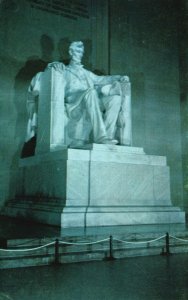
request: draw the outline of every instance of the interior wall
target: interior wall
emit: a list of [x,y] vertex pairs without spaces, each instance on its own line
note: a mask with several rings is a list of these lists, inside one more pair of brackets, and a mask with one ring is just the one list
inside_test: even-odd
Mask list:
[[180,103],[179,76],[178,23],[179,9],[179,1],[169,0],[111,0],[110,15],[110,68],[112,73],[128,74],[132,83],[133,146],[143,147],[147,154],[160,155],[167,156],[167,162],[170,167],[171,181],[171,193],[173,204],[183,207],[182,166]]
[[184,201],[184,205],[188,211],[188,158],[188,150],[187,152],[188,146],[188,50],[187,52],[188,46],[188,0],[180,0],[181,6],[178,25],[179,27],[179,50],[180,56],[179,54],[180,60],[180,102],[181,112],[182,146],[182,155],[183,175],[183,183]]
[[0,104],[1,108],[0,147],[0,206],[6,200],[13,197],[19,178],[17,171],[19,158],[25,135],[27,116],[25,104],[28,84],[34,74],[44,69],[48,62],[56,60],[62,60],[66,62],[68,58],[67,49],[69,42],[73,40],[80,40],[84,41],[86,48],[84,67],[103,73],[120,74],[129,74],[132,85],[133,146],[143,147],[147,154],[160,155],[166,155],[171,174],[171,191],[173,203],[179,206],[183,205],[180,112],[178,43],[177,26],[177,1],[173,0],[81,0],[69,2],[73,4],[79,2],[85,6],[85,17],[75,14],[74,5],[72,11],[73,18],[62,15],[30,5],[35,2],[54,2],[47,0],[43,1],[21,0],[14,1],[2,0],[0,6],[0,82]]

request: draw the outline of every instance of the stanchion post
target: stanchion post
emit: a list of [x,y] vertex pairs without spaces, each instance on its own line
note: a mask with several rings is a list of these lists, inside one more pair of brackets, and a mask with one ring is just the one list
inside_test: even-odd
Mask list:
[[55,244],[55,258],[54,262],[55,264],[59,264],[59,241],[60,240],[56,239]]
[[170,250],[169,235],[168,231],[165,236],[165,252],[164,250],[164,246],[162,249],[161,255],[163,255],[167,256],[171,255]]
[[113,239],[112,235],[110,235],[109,244],[109,251],[110,255],[109,256],[109,260],[114,260],[113,251]]
[[166,241],[166,255],[170,255],[170,251],[169,240],[169,234],[167,231],[165,239]]

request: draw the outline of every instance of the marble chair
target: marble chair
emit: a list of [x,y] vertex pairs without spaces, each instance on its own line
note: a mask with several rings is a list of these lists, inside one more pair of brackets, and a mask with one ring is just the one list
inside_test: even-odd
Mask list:
[[[27,108],[29,117],[27,126],[26,143],[37,134],[36,150],[35,153],[43,153],[67,147],[71,147],[74,148],[75,140],[82,140],[85,144],[92,143],[92,128],[84,110],[81,120],[74,120],[69,118],[66,111],[66,104],[64,100],[65,96],[64,93],[65,83],[63,75],[63,70],[58,70],[54,68],[47,67],[45,71],[36,74],[31,81],[28,91]],[[131,145],[131,93],[130,82],[126,83],[116,83],[113,85],[107,85],[100,87],[100,92],[106,95],[111,95],[115,94],[117,89],[121,89],[122,103],[122,108],[118,117],[116,134],[115,138],[117,138],[120,145]]]

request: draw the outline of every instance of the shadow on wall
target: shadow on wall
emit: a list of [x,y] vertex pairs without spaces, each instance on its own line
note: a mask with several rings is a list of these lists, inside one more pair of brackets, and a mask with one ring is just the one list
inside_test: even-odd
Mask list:
[[57,46],[58,47],[59,57],[59,61],[63,62],[66,66],[69,62],[69,46],[71,42],[69,38],[65,37],[65,38],[60,39]]
[[32,153],[36,143],[31,143],[25,150],[23,148],[24,141],[26,133],[27,115],[26,106],[27,92],[29,84],[33,76],[37,73],[44,70],[48,63],[52,61],[53,59],[54,43],[51,37],[47,35],[42,35],[40,41],[41,53],[41,57],[34,55],[29,57],[25,63],[25,64],[18,72],[15,77],[14,88],[14,103],[17,117],[16,121],[15,130],[15,140],[18,142],[14,145],[16,146],[14,154],[12,158],[11,166],[10,170],[11,174],[9,185],[9,194],[13,195],[12,188],[17,186],[17,173],[19,160],[21,152],[25,151],[28,151],[28,153]]
[[[16,135],[19,134],[20,137],[25,137],[26,131],[27,118],[26,107],[27,92],[29,84],[34,75],[42,71],[46,68],[47,64],[53,60],[54,42],[50,37],[46,35],[42,35],[40,40],[41,50],[41,57],[35,56],[29,57],[22,69],[17,73],[15,80],[15,101],[14,101],[16,108],[17,112]],[[34,138],[31,142],[23,144],[23,138],[22,138],[19,145],[18,151],[15,155],[19,157],[21,151],[21,157],[29,156],[33,155],[34,150],[35,146],[35,142],[36,138]],[[22,152],[21,150],[22,147]]]

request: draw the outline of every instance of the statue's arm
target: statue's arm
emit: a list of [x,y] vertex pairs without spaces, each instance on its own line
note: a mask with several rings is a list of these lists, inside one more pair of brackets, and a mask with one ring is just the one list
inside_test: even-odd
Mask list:
[[91,72],[88,73],[90,73],[90,77],[91,77],[95,85],[101,85],[112,84],[117,81],[124,82],[129,82],[129,77],[127,76],[117,75],[113,75],[99,76]]

